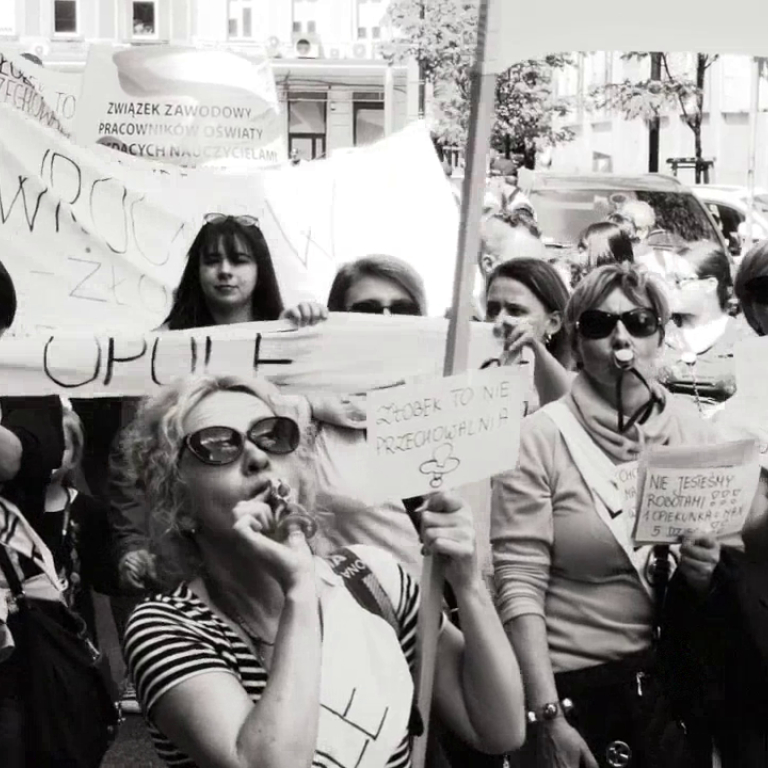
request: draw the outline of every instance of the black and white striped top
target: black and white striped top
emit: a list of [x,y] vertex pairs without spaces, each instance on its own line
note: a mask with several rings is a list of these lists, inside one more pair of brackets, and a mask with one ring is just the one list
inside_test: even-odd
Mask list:
[[[238,635],[184,584],[171,593],[149,597],[135,609],[126,628],[124,643],[125,655],[154,746],[161,759],[174,768],[195,768],[195,763],[164,736],[152,721],[152,708],[169,689],[193,677],[216,669],[234,674],[254,703],[259,700],[268,682],[268,674],[251,650]],[[400,630],[398,638],[401,650],[413,675],[415,668],[417,621],[420,595],[417,583],[395,560],[380,550],[356,545],[352,549],[365,560],[392,601]],[[411,764],[409,735],[406,731],[400,744],[383,768],[409,768]],[[321,756],[316,755],[313,766],[325,766]]]

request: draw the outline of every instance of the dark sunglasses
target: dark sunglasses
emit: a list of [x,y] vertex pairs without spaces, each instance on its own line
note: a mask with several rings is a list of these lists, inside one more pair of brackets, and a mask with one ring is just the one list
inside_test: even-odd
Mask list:
[[388,305],[383,304],[376,300],[364,300],[351,305],[347,311],[349,312],[369,314],[382,314],[388,310],[391,315],[416,316],[420,315],[420,308],[415,302],[404,300],[395,301]]
[[209,213],[204,216],[204,224],[216,224],[224,222],[228,219],[232,219],[239,225],[247,227],[259,227],[260,223],[258,218],[250,215],[243,215],[237,216],[213,212],[215,213]]
[[754,277],[745,283],[745,289],[750,298],[753,303],[763,306],[768,305],[768,275]]
[[244,452],[246,439],[267,453],[280,455],[288,454],[296,450],[300,441],[300,430],[298,424],[289,418],[279,416],[262,419],[254,423],[244,434],[231,427],[221,426],[206,427],[185,437],[183,444],[199,461],[211,465],[228,465],[239,459]]
[[637,308],[621,314],[608,313],[598,310],[587,310],[581,314],[576,324],[576,328],[582,337],[589,339],[603,339],[611,334],[620,320],[630,335],[636,338],[648,338],[658,331],[661,323],[660,319],[652,310],[645,308]]

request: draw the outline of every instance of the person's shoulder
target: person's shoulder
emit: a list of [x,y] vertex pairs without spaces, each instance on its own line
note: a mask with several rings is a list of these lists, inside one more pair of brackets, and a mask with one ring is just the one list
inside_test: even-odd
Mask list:
[[724,336],[724,339],[731,343],[752,338],[757,338],[758,334],[754,330],[749,324],[743,314],[740,314],[735,316],[729,317]]

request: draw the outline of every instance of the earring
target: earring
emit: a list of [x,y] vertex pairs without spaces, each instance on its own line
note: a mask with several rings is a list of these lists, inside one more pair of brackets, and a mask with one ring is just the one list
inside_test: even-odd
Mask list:
[[552,340],[552,334],[551,334],[547,332],[544,336],[544,340],[545,346],[549,346]]
[[188,518],[183,518],[185,519],[177,520],[176,525],[178,531],[184,535],[193,535],[197,533],[197,527],[194,521],[193,521]]

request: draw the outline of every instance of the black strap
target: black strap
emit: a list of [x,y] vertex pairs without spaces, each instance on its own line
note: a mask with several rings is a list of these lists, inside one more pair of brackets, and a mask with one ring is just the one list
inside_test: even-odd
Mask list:
[[393,629],[399,639],[401,631],[397,618],[395,609],[389,597],[367,564],[352,551],[346,547],[338,550],[328,558],[334,572],[342,578],[348,590],[362,607],[385,620]]
[[13,595],[17,600],[24,597],[24,590],[21,582],[4,545],[0,545],[0,568]]
[[651,583],[654,595],[654,642],[658,641],[660,636],[662,619],[667,589],[670,580],[671,566],[671,554],[669,545],[665,544],[654,545],[652,552],[653,562]]
[[[348,590],[363,608],[387,621],[400,639],[401,631],[394,607],[389,597],[368,565],[351,550],[345,547],[338,550],[328,558],[334,572],[342,578]],[[422,736],[424,732],[424,724],[415,699],[415,690],[409,723],[409,733],[413,736]]]
[[[621,435],[627,432],[638,422],[642,424],[649,416],[658,399],[646,380],[634,367],[624,372],[623,370],[617,379],[616,386],[616,394],[618,417],[618,430]],[[639,407],[625,424],[624,417],[622,395],[622,385],[625,373],[632,373],[648,390],[650,394],[649,400],[643,405]]]

